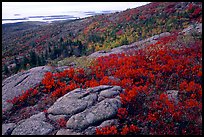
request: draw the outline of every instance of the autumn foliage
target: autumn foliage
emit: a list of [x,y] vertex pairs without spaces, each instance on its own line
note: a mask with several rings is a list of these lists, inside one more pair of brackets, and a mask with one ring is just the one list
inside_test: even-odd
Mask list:
[[57,120],[58,123],[60,127],[66,127],[66,122],[68,122],[64,119],[66,118],[61,118]]
[[[96,134],[105,134],[103,135],[114,134],[128,135],[135,134],[160,134],[158,135],[170,134],[174,135],[181,134],[201,134],[202,129],[199,125],[199,117],[202,113],[202,88],[201,84],[202,80],[202,54],[201,50],[202,41],[198,39],[193,40],[189,45],[185,45],[185,41],[183,40],[180,47],[177,46],[178,39],[181,40],[181,36],[176,33],[175,34],[161,39],[156,43],[149,45],[144,49],[136,50],[131,50],[121,54],[114,54],[104,57],[97,58],[93,66],[86,68],[72,68],[59,72],[54,73],[50,72],[46,73],[40,85],[33,89],[29,89],[20,96],[8,101],[19,107],[20,106],[28,105],[31,98],[35,98],[41,94],[46,94],[54,99],[58,98],[76,88],[85,88],[97,86],[102,84],[111,85],[117,85],[125,89],[120,95],[123,106],[118,109],[117,117],[120,122],[120,126],[115,126],[105,127],[101,129],[96,129]],[[168,98],[167,90],[178,90],[178,96],[177,101]],[[59,124],[62,128],[64,125],[64,120],[60,120]],[[143,129],[145,126],[148,130]]]

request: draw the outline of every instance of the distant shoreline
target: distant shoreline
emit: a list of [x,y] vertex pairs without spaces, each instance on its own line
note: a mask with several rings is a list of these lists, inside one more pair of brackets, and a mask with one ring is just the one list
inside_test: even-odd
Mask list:
[[[46,22],[48,21],[50,22],[57,21],[72,20],[79,19],[83,18],[97,15],[106,14],[118,12],[119,11],[111,10],[113,11],[109,10],[111,11],[98,11],[100,12],[93,11],[89,11],[83,12],[82,11],[81,16],[67,15],[55,15],[39,16],[32,16],[17,18],[2,19],[2,24],[12,23],[23,22],[21,21],[25,22],[36,21],[42,22]],[[14,15],[16,15],[15,13]],[[19,13],[18,15],[20,15]]]

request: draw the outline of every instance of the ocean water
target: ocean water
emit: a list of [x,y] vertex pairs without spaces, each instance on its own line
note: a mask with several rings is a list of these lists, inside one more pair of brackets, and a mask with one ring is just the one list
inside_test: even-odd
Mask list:
[[2,2],[2,24],[29,21],[37,21],[50,22],[60,20],[70,20],[87,17],[99,14],[104,14],[111,13],[128,9],[129,8],[133,8],[144,5],[150,3],[148,2]]
[[[88,13],[79,11],[70,11],[65,13],[61,12],[63,13],[58,12],[60,13],[51,14],[35,15],[29,14],[31,15],[25,16],[24,16],[20,14],[18,14],[12,17],[8,18],[3,18],[2,20],[2,24],[11,23],[21,22],[32,21],[36,21],[47,22],[49,23],[54,21],[67,20],[71,20],[81,18],[87,17],[99,14],[101,14],[104,12],[92,12]],[[116,11],[114,11],[109,11],[109,13],[112,13]]]

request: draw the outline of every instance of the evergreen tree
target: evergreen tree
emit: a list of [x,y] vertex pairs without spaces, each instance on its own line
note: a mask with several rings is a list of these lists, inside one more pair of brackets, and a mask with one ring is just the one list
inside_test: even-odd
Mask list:
[[73,47],[70,45],[68,45],[68,51],[67,49],[68,53],[68,56],[72,56],[73,54]]
[[31,67],[35,67],[37,64],[37,56],[35,52],[36,51],[32,51],[30,52],[30,56],[31,60],[30,58]]
[[45,55],[45,59],[48,59],[49,55],[48,54],[48,50],[46,48]]
[[36,44],[33,40],[30,44],[30,46],[35,47],[36,45]]
[[15,61],[16,66],[14,70],[15,74],[16,73],[20,70],[20,66],[21,66],[17,58],[15,57],[14,61]]
[[62,37],[61,37],[59,41],[61,43],[64,41]]
[[24,66],[22,66],[24,70],[26,69],[26,65],[29,63],[29,59],[25,56],[23,57],[23,61],[22,65]]
[[4,71],[5,75],[9,74],[9,70],[6,64],[4,64]]
[[54,46],[54,56],[53,54],[54,58],[55,60],[58,56],[58,50],[57,46]]
[[54,50],[53,48],[51,55],[50,53],[50,59],[52,59],[52,60],[57,58],[58,54],[58,51],[57,46],[54,46]]
[[78,49],[80,56],[81,56],[83,48],[83,46],[81,42],[82,41],[77,40]]
[[42,66],[42,62],[40,56],[37,56],[37,66]]
[[45,65],[46,64],[46,60],[43,54],[42,53],[41,59],[42,65]]
[[66,48],[65,47],[62,51],[62,57],[64,58],[68,56],[68,49]]
[[48,46],[48,51],[50,55],[52,51],[51,48],[52,45],[49,41]]
[[91,46],[91,53],[95,52],[95,46]]

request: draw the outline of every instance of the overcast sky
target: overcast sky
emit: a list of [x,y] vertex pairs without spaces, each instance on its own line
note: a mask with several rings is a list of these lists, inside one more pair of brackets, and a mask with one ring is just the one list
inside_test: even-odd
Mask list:
[[2,18],[6,19],[7,18],[13,18],[14,16],[14,14],[20,14],[20,17],[34,16],[41,15],[56,15],[65,14],[71,11],[95,11],[114,10],[125,10],[128,8],[133,8],[147,4],[149,2],[2,2]]

